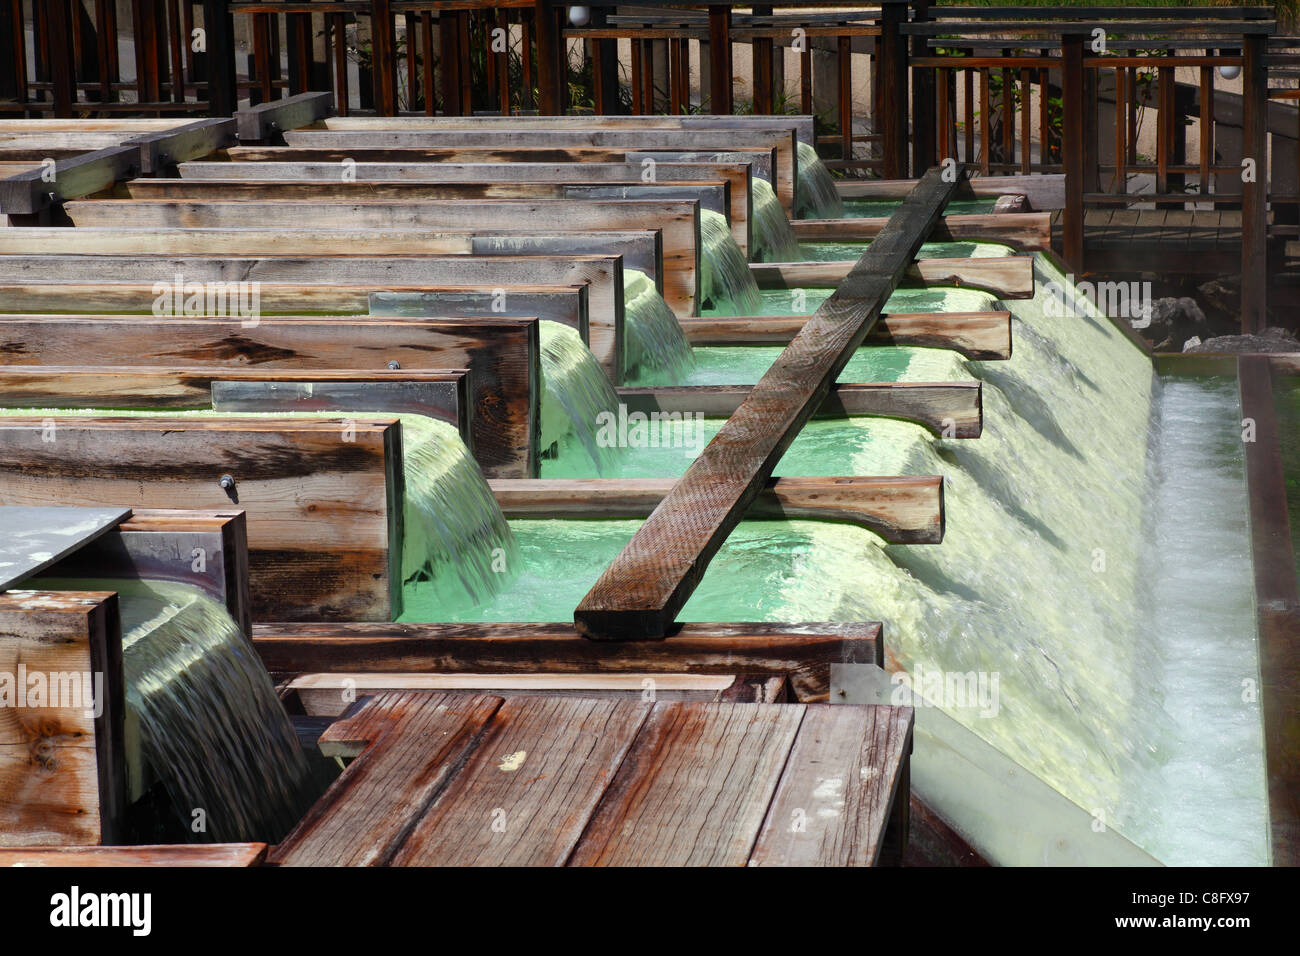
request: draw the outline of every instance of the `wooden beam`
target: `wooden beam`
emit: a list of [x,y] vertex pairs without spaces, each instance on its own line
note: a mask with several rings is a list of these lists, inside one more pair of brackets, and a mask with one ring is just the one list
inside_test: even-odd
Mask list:
[[[1032,298],[1034,290],[1033,259],[1027,256],[997,257],[918,259],[907,268],[905,275],[908,280],[930,286],[950,285],[974,288],[992,293],[1002,299],[1019,299]],[[760,288],[837,287],[857,265],[853,260],[834,261],[782,263],[750,263],[750,270]]]
[[[842,383],[834,385],[816,415],[820,417],[841,417],[857,415],[872,415],[909,420],[922,425],[938,436],[956,438],[978,438],[982,430],[982,382],[903,383]],[[700,414],[712,417],[730,417],[751,390],[751,386],[671,386],[665,387],[619,388],[619,400],[632,412]]]
[[56,160],[52,168],[45,165],[0,180],[0,215],[29,215],[38,212],[51,204],[97,192],[138,173],[141,153],[139,145],[117,145],[81,154],[73,158]]
[[235,119],[205,119],[164,130],[148,133],[126,140],[123,145],[139,144],[141,155],[140,174],[153,175],[162,172],[167,168],[200,157],[206,156],[217,150],[235,144]]
[[166,368],[258,365],[264,369],[355,369],[366,362],[381,370],[391,361],[414,367],[433,362],[470,371],[470,427],[476,459],[487,474],[497,477],[532,477],[536,474],[539,418],[540,347],[536,320],[523,318],[459,319],[416,319],[262,318],[248,324],[238,319],[108,315],[42,316],[0,316],[0,345],[13,365],[64,366],[93,355],[99,366],[154,366]]
[[946,183],[938,169],[928,172],[840,286],[807,323],[606,571],[575,610],[575,626],[592,639],[619,640],[664,637],[706,570],[711,559],[765,485],[785,450],[821,403],[855,349],[860,346],[955,191],[956,181]]
[[[1034,211],[1050,211],[1065,208],[1065,178],[1063,174],[1036,174],[1025,176],[973,176],[958,193],[958,198],[998,198],[1004,195],[1024,195]],[[838,180],[835,186],[844,200],[880,200],[899,199],[905,196],[915,184],[914,180],[900,179],[882,180]]]
[[[771,478],[750,506],[746,519],[778,518],[841,521],[862,526],[892,544],[937,544],[942,541],[944,526],[942,477],[932,476],[912,477],[807,477]],[[647,518],[671,490],[676,480],[671,478],[630,479],[585,479],[493,480],[489,483],[503,512],[508,517],[605,518]]]
[[[884,313],[868,335],[863,345],[907,345],[950,349],[975,360],[1006,360],[1012,354],[1011,315],[1005,311],[961,313]],[[695,345],[789,344],[810,317],[800,314],[783,316],[699,317],[679,319],[689,341]]]
[[298,624],[254,624],[254,646],[270,672],[282,674],[321,672],[483,673],[488,674],[661,673],[785,675],[800,701],[825,701],[829,693],[831,665],[846,662],[883,664],[883,640],[879,623],[688,623],[680,625],[666,641],[616,645],[585,640],[571,625],[562,623]]
[[272,100],[235,112],[234,117],[236,122],[238,139],[242,142],[264,142],[278,138],[286,131],[309,125],[329,115],[333,109],[333,94],[329,92],[307,92],[276,100]]
[[[1008,213],[944,216],[930,237],[930,241],[980,241],[1001,243],[1024,252],[1051,249],[1051,221],[1049,213]],[[793,220],[790,225],[800,241],[848,241],[869,240],[875,237],[888,221],[886,217],[831,220]]]
[[241,843],[237,844],[140,845],[124,846],[37,846],[0,848],[0,867],[57,867],[61,868],[138,867],[249,867],[262,865],[267,852],[267,845],[263,843]]

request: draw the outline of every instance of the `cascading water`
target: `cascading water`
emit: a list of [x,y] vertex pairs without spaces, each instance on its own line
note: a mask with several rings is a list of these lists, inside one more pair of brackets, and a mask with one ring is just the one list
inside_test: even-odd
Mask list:
[[627,369],[650,381],[672,381],[689,370],[694,362],[692,348],[676,316],[658,291],[652,279],[640,270],[624,269],[625,352]]
[[[291,829],[317,795],[310,786],[307,761],[293,727],[258,656],[222,605],[193,587],[166,582],[107,579],[35,579],[32,586],[61,590],[116,590],[122,625],[122,650],[126,705],[139,724],[141,761],[166,791],[174,823],[161,835],[193,842],[278,841]],[[128,776],[145,777],[145,768],[128,767]]]
[[776,194],[768,182],[758,177],[753,177],[751,191],[753,220],[752,225],[753,242],[756,247],[755,253],[752,257],[754,261],[781,262],[799,261],[803,258],[799,244]]
[[829,219],[843,217],[844,205],[829,171],[811,145],[799,141],[797,145],[796,213],[799,218]]
[[[479,468],[453,425],[419,415],[398,414],[402,429],[404,502],[401,581],[438,592],[443,600],[477,603],[509,584],[518,546]],[[207,410],[163,410],[47,409],[0,409],[0,416],[76,416],[240,418],[339,418],[342,413],[236,413]],[[373,413],[388,418],[392,413]]]
[[[596,440],[601,412],[616,413],[619,401],[617,394],[599,364],[574,329],[556,322],[541,321],[539,325],[542,375],[545,393],[542,404],[541,447],[554,457],[562,453],[560,447],[575,439],[585,451],[599,473],[617,457],[617,449],[603,446]],[[668,313],[680,337],[686,341],[675,318]]]
[[725,217],[712,211],[700,210],[701,252],[700,258],[702,271],[701,284],[703,306],[720,315],[754,315],[762,305],[759,291],[743,253],[735,242]]

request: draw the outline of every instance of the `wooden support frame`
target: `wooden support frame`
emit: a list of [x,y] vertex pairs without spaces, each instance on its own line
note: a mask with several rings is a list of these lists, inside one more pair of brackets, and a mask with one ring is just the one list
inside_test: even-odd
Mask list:
[[575,609],[575,626],[592,639],[619,640],[663,637],[704,574],[711,559],[767,481],[785,450],[821,403],[851,355],[877,321],[885,303],[957,189],[957,180],[947,183],[936,168],[925,175],[841,286],[811,317],[776,362]]
[[[337,616],[385,621],[400,613],[403,487],[400,431],[396,419],[152,418],[46,417],[42,418],[0,417],[0,490],[6,501],[28,504],[117,504],[134,508],[241,509],[247,513],[252,618],[317,620]],[[234,479],[228,489],[221,485],[223,475]]]
[[[1034,291],[1033,258],[1026,256],[1011,257],[939,258],[916,260],[906,271],[906,278],[912,282],[918,281],[927,286],[958,286],[979,289],[1008,300],[1032,298]],[[849,276],[856,264],[852,259],[843,261],[783,263],[750,263],[751,273],[761,288],[836,287]]]
[[15,365],[64,366],[93,355],[100,367],[154,366],[169,369],[193,365],[209,376],[213,366],[255,364],[264,369],[355,369],[367,361],[382,370],[391,360],[412,368],[433,362],[470,371],[470,428],[476,461],[492,477],[531,477],[536,474],[539,430],[540,348],[535,318],[435,319],[373,319],[365,317],[264,317],[251,324],[237,319],[108,315],[0,316],[0,339]]
[[[931,234],[930,242],[975,241],[1002,243],[1022,252],[1042,251],[1051,249],[1051,218],[1049,213],[990,213],[982,214],[944,216]],[[790,223],[797,239],[803,241],[852,241],[873,239],[888,221],[887,217],[830,220],[796,220]]]
[[137,173],[140,167],[141,147],[137,145],[118,145],[92,151],[67,159],[56,160],[53,169],[53,179],[49,181],[46,167],[41,166],[0,180],[0,214],[11,216],[36,214],[52,204],[97,192]]
[[787,623],[681,624],[667,641],[630,644],[611,644],[588,641],[566,623],[344,624],[254,624],[253,643],[269,672],[282,675],[335,672],[532,674],[542,672],[557,674],[590,673],[643,673],[742,674],[788,678],[797,700],[814,703],[829,699],[830,665],[847,662],[883,665],[884,647],[880,623]]
[[262,143],[276,140],[285,132],[309,125],[326,117],[333,111],[333,94],[329,92],[304,92],[281,99],[267,101],[236,112],[233,117],[236,123],[237,136],[241,143]]

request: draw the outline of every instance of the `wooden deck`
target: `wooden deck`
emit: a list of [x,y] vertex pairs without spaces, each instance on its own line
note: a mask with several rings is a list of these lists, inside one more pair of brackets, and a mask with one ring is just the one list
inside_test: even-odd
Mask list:
[[504,697],[475,694],[402,691],[365,699],[353,715],[333,723],[319,739],[323,754],[356,758],[269,859],[285,866],[342,865],[871,865],[899,861],[904,848],[913,714],[910,708],[838,705],[713,703],[538,696]]
[[[1148,272],[1194,274],[1240,271],[1242,223],[1240,210],[1130,209],[1116,207],[1087,209],[1084,228],[1088,271]],[[1053,247],[1060,249],[1063,241],[1062,210],[1052,213]]]

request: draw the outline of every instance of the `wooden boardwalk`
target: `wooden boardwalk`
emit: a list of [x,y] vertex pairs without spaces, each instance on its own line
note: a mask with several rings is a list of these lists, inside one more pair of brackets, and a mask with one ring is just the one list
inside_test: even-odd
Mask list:
[[[1084,230],[1088,270],[1128,272],[1149,271],[1164,273],[1206,273],[1239,271],[1241,251],[1241,210],[1134,209],[1102,207],[1086,210]],[[1060,250],[1063,235],[1061,210],[1052,213],[1053,246]]]
[[477,694],[400,691],[365,699],[355,713],[332,724],[319,739],[323,754],[356,758],[272,855],[271,862],[291,866],[336,865],[871,865],[898,862],[905,841],[913,715],[910,708],[805,704],[747,704],[540,696],[502,697]]

